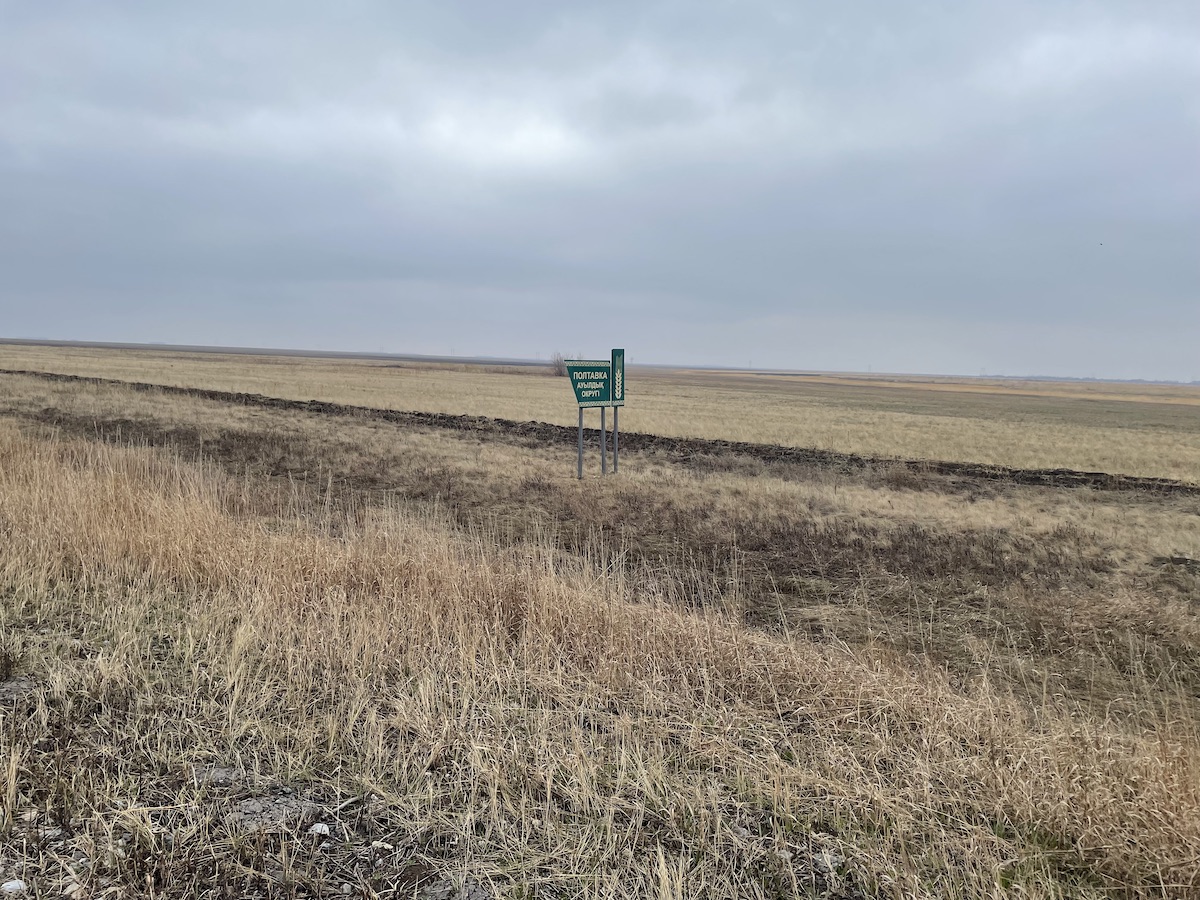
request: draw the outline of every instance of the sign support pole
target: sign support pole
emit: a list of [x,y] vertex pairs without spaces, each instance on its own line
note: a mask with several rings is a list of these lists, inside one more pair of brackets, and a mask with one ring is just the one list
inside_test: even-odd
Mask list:
[[578,409],[578,463],[577,465],[578,479],[582,481],[583,475],[583,452],[584,444],[583,421],[583,406]]
[[618,470],[619,452],[619,406],[614,406],[613,423],[613,473],[617,474]]
[[605,406],[600,406],[600,446],[602,475],[607,475],[607,459],[606,436],[606,425]]

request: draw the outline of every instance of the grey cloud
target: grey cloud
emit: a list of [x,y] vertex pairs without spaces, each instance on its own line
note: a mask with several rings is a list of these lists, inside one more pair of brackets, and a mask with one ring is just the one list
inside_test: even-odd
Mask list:
[[[1181,329],[1134,342],[1130,322],[1196,322],[1200,228],[1200,102],[1191,88],[1200,72],[1200,16],[1190,3],[828,3],[394,4],[0,4],[0,306],[6,334],[377,349],[382,334],[395,350],[533,355],[589,343],[587,307],[621,318],[604,331],[650,360],[789,366],[857,367],[1193,377]],[[1031,321],[1054,334],[1086,319],[1090,350],[1031,335]],[[804,323],[819,322],[825,337],[813,343]],[[886,336],[904,333],[905,345],[887,350]]]

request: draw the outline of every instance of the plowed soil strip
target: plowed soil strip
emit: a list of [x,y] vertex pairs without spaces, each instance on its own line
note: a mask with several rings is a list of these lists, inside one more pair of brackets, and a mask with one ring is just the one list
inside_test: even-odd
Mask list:
[[[680,438],[637,432],[621,432],[620,444],[627,451],[656,451],[699,464],[706,460],[730,454],[773,463],[795,464],[848,472],[877,468],[897,468],[917,474],[929,474],[1021,485],[1200,496],[1200,485],[1164,478],[1062,469],[1026,469],[978,463],[871,456],[827,450],[715,439]],[[292,400],[256,394],[145,383],[37,371],[0,369],[0,374],[35,377],[49,381],[117,386],[137,391],[162,393],[270,409],[325,415],[363,417],[403,425],[438,428],[520,438],[555,444],[575,445],[578,434],[576,427],[539,422],[524,422],[479,416],[385,409],[312,400]],[[594,446],[599,436],[596,429],[585,429],[585,436]]]

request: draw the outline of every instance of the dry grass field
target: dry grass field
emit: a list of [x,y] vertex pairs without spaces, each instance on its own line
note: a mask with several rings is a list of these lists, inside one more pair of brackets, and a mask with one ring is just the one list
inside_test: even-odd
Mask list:
[[[0,881],[20,877],[35,896],[663,897],[1195,897],[1200,885],[1200,495],[1048,488],[916,474],[883,463],[852,473],[740,456],[623,452],[619,477],[574,479],[574,448],[529,437],[403,426],[365,416],[282,410],[105,385],[0,375]],[[625,424],[643,430],[769,441],[813,417],[894,424],[880,453],[970,459],[978,422],[1041,437],[1060,430],[1064,448],[994,449],[998,463],[1065,465],[1196,479],[1189,392],[1032,386],[810,382],[801,390],[775,376],[661,372],[633,381]],[[4,348],[4,366],[356,403],[573,421],[568,387],[547,376],[345,363]],[[1152,449],[1178,446],[1182,467],[1151,466]],[[799,418],[757,422],[749,410],[785,409]],[[472,409],[485,382],[502,408]],[[868,450],[848,425],[836,449]],[[922,416],[945,423],[945,431],[921,435]],[[677,411],[663,400],[674,389],[691,398]]]
[[[623,412],[622,429],[674,436],[718,438],[908,458],[943,459],[1036,468],[1064,468],[1164,477],[1200,483],[1200,386],[1137,385],[835,376],[796,376],[712,371],[636,368],[630,372],[630,403]],[[405,410],[421,410],[573,424],[576,416],[569,388],[564,380],[547,377],[547,369],[476,366],[436,366],[372,361],[29,346],[0,344],[0,368],[45,371]]]

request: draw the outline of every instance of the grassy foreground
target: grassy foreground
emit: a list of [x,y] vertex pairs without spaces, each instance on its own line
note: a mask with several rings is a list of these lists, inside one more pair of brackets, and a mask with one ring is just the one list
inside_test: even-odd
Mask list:
[[1200,884],[1200,736],[1188,706],[1188,685],[1167,666],[1155,671],[1156,697],[1132,728],[1121,719],[1015,695],[986,677],[954,678],[945,667],[878,646],[799,640],[744,625],[741,610],[711,605],[687,613],[669,578],[629,580],[618,547],[566,554],[551,527],[516,542],[384,502],[329,501],[167,452],[46,436],[0,424],[0,878],[22,877],[38,896],[267,895],[629,897],[1080,897],[1193,895]]

